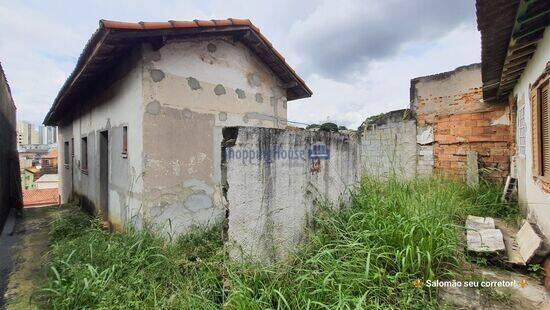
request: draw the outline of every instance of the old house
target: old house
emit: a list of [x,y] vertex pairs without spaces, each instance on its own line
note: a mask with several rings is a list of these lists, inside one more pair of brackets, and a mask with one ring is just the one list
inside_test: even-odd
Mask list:
[[20,179],[19,162],[17,152],[16,115],[16,109],[6,77],[0,63],[0,232],[1,232],[3,224],[11,209],[20,208],[22,200],[21,196]]
[[546,238],[550,240],[550,114],[548,98],[550,71],[550,2],[542,0],[529,1],[487,0],[477,0],[477,21],[482,40],[482,64],[483,100],[489,104],[498,104],[507,103],[510,108],[513,122],[512,131],[514,138],[511,150],[512,160],[511,175],[517,179],[519,202],[526,213],[530,222],[534,223]]
[[250,20],[229,19],[132,23],[102,20],[99,27],[85,47],[73,72],[63,86],[43,124],[58,126],[59,136],[60,193],[62,203],[77,198],[86,206],[100,212],[117,228],[131,222],[138,227],[150,223],[160,225],[170,232],[179,233],[194,225],[214,222],[225,215],[221,172],[223,127],[250,126],[285,129],[287,116],[287,101],[311,96],[312,92]]
[[57,149],[54,149],[48,153],[40,158],[40,162],[41,168],[43,173],[47,173],[49,172],[44,172],[44,170],[49,170],[54,172],[52,173],[57,173],[58,163],[58,153]]

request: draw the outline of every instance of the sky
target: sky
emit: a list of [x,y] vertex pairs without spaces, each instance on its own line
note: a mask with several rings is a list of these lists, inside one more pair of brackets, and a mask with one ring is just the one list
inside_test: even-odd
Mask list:
[[288,105],[288,120],[308,124],[329,121],[356,129],[366,117],[389,111],[408,107],[410,80],[415,77],[435,74],[480,61],[480,35],[476,28],[474,0],[300,0],[265,1],[261,0],[212,0],[192,1],[152,0],[26,1],[0,0],[0,59],[10,85],[17,108],[17,119],[40,124],[61,87],[73,69],[84,45],[98,27],[100,19],[131,21],[154,21],[237,18],[249,18],[273,44],[313,91],[312,98],[291,101]]

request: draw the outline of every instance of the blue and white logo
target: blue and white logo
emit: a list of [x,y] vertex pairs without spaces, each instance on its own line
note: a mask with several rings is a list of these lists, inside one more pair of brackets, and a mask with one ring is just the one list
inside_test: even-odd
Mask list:
[[323,143],[314,143],[310,148],[308,152],[308,155],[310,159],[321,159],[325,160],[330,158],[330,151],[328,147]]

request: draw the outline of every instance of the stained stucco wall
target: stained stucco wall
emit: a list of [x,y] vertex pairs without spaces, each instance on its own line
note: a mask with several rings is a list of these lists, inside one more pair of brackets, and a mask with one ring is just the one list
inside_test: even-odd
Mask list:
[[[518,110],[524,107],[524,123],[526,127],[525,134],[525,154],[518,153],[516,156],[516,176],[518,179],[518,191],[520,204],[526,212],[529,220],[537,224],[539,228],[545,236],[547,240],[550,240],[550,193],[544,191],[541,186],[533,177],[532,169],[533,161],[531,110],[529,95],[530,91],[530,84],[535,82],[536,80],[544,71],[550,58],[550,29],[548,26],[545,31],[543,39],[537,45],[537,50],[529,62],[519,81],[514,88],[513,95],[517,97]],[[520,123],[519,119],[516,123]]]
[[215,38],[178,41],[171,41],[158,50],[153,50],[147,45],[143,46],[144,71],[143,76],[143,144],[144,176],[143,211],[146,218],[159,225],[169,233],[174,234],[184,232],[194,225],[202,225],[220,221],[224,213],[220,171],[222,128],[226,126],[252,126],[282,128],[286,127],[286,93],[277,77],[246,47],[230,38],[214,37]]
[[[99,92],[94,96],[80,102],[74,102],[75,120],[59,126],[59,169],[62,204],[73,198],[80,199],[84,206],[98,210],[100,205],[100,172],[99,139],[101,131],[107,131],[109,138],[108,154],[109,158],[108,195],[109,206],[108,215],[110,221],[117,228],[128,222],[135,222],[139,226],[141,222],[141,197],[143,189],[142,136],[142,97],[142,72],[143,68],[140,51],[134,51],[131,55],[122,61],[113,74],[122,76],[103,92]],[[88,168],[86,172],[82,168],[82,137],[87,137],[88,153]],[[128,157],[122,155],[123,126],[128,126]],[[65,142],[69,142],[70,150],[74,149],[74,157],[69,153],[68,165],[65,165],[65,155],[64,148]]]
[[498,180],[503,180],[509,173],[510,162],[509,158],[512,139],[510,127],[510,111],[505,103],[499,104],[483,102],[482,96],[481,67],[478,63],[466,66],[460,67],[452,71],[429,76],[416,78],[411,81],[411,108],[415,113],[417,122],[419,157],[419,162],[425,162],[420,167],[419,171],[429,171],[429,161],[433,162],[433,171],[438,174],[446,176],[464,178],[466,173],[466,152],[475,150],[478,154],[480,168],[485,168],[486,176]]
[[16,146],[16,109],[2,68],[0,65],[0,232],[10,208],[21,208],[21,191],[19,165]]
[[366,175],[385,178],[391,176],[395,176],[399,178],[410,179],[416,176],[417,160],[416,123],[409,110],[399,110],[390,112],[364,124],[363,136],[361,142],[362,151],[361,151],[363,170]]
[[[232,257],[270,262],[283,258],[302,240],[305,227],[313,215],[314,207],[313,201],[327,199],[337,206],[345,204],[348,200],[348,191],[359,179],[360,147],[356,136],[306,131],[297,131],[263,128],[252,128],[240,127],[236,135],[235,144],[226,147],[224,170],[224,181],[227,185],[228,222],[227,243]],[[326,160],[313,160],[308,157],[308,153],[317,142],[327,146],[331,157]]]

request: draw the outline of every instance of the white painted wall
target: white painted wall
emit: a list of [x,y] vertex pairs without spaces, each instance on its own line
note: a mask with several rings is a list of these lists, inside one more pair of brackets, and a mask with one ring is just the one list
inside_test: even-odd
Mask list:
[[[236,141],[236,145],[228,149],[229,156],[226,163],[228,188],[227,198],[229,211],[228,226],[228,245],[230,253],[235,259],[248,259],[257,261],[272,262],[285,257],[303,240],[305,227],[314,215],[314,201],[328,199],[335,207],[348,204],[349,192],[359,179],[360,148],[355,136],[306,131],[288,131],[275,129],[240,127]],[[321,160],[317,171],[314,166],[314,161],[308,158],[308,152],[315,143],[324,143],[330,149],[330,160]],[[258,160],[257,154],[272,154],[272,160]]]
[[518,180],[519,198],[520,203],[526,211],[529,220],[535,222],[547,239],[550,240],[550,194],[543,191],[539,185],[533,180],[532,169],[532,162],[533,158],[531,116],[530,95],[530,83],[533,83],[542,74],[546,67],[547,62],[550,61],[550,27],[546,27],[543,39],[539,42],[535,53],[529,62],[519,81],[514,88],[513,93],[518,99],[518,104],[525,104],[526,145],[525,152],[525,158],[517,157],[516,164]]
[[185,232],[194,225],[207,225],[221,221],[225,213],[222,194],[220,173],[222,128],[234,126],[250,126],[282,128],[286,126],[287,112],[286,91],[277,77],[264,63],[243,44],[234,42],[230,37],[210,37],[170,41],[156,51],[147,45],[143,46],[144,73],[143,78],[144,170],[144,210],[146,220],[154,223],[171,236]]
[[[85,196],[97,206],[99,205],[99,132],[109,129],[109,218],[114,225],[122,225],[140,212],[141,206],[141,194],[143,190],[142,137],[142,64],[140,60],[122,79],[118,81],[102,94],[100,94],[89,103],[80,103],[95,105],[92,109],[82,114],[71,123],[59,127],[59,166],[62,188],[62,203],[66,203],[70,195],[71,177],[74,183],[74,191]],[[122,158],[121,149],[113,145],[113,141],[120,141],[122,130],[112,130],[124,126],[128,126],[128,158]],[[86,175],[81,169],[81,140],[83,136],[88,136],[88,171]],[[64,166],[64,142],[70,141],[74,137],[74,160],[69,160],[70,166]]]

